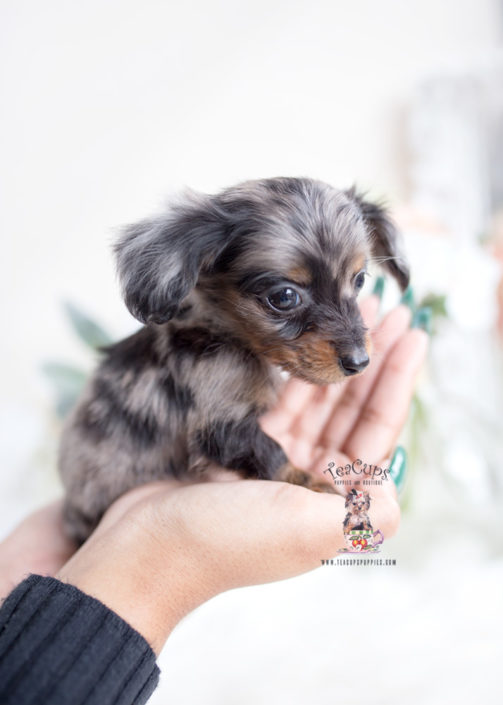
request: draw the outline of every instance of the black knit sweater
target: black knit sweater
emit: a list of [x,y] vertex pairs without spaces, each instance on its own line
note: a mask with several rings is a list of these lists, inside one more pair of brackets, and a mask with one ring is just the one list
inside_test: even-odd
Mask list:
[[158,683],[159,672],[152,649],[141,635],[103,604],[74,587],[49,577],[30,575],[11,592],[0,609],[0,705],[140,705],[146,702]]

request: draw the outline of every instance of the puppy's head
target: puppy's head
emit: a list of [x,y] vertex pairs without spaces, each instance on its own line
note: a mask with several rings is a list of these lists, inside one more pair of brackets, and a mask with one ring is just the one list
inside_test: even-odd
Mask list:
[[143,323],[163,323],[176,316],[185,298],[194,291],[217,327],[230,330],[244,341],[251,350],[308,382],[327,384],[362,371],[368,363],[369,339],[358,309],[357,296],[364,282],[367,263],[375,257],[396,279],[403,290],[408,284],[408,268],[399,251],[396,231],[382,208],[366,201],[353,190],[339,191],[324,183],[307,179],[278,178],[246,182],[214,196],[190,194],[161,217],[129,226],[115,248],[126,302],[131,312]]
[[345,506],[349,511],[349,513],[357,515],[370,508],[370,497],[369,492],[357,490],[353,488],[346,496]]

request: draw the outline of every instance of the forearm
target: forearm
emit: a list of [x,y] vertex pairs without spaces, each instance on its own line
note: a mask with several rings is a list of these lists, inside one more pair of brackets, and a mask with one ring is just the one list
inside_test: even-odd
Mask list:
[[0,701],[5,705],[29,702],[35,705],[65,705],[76,702],[86,705],[124,705],[145,703],[157,685],[159,672],[152,649],[141,635],[105,605],[73,586],[65,584],[53,578],[31,575],[13,590],[0,608]]
[[[209,583],[202,584],[198,567],[197,548],[193,542],[188,541],[176,517],[176,512],[157,512],[157,506],[152,494],[156,495],[157,485],[135,490],[135,496],[142,491],[147,502],[139,502],[132,513],[121,520],[121,530],[117,531],[113,525],[109,531],[106,525],[89,539],[58,573],[56,577],[65,583],[69,583],[99,600],[125,620],[145,638],[155,653],[159,654],[167,638],[176,625],[186,614],[211,596]],[[128,495],[122,499],[123,506],[128,507]]]

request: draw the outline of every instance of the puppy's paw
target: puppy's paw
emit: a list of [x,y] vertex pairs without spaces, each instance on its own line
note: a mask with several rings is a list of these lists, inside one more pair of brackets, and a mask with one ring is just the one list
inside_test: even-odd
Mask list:
[[313,491],[318,492],[334,494],[339,494],[334,486],[334,485],[327,482],[313,480],[313,481],[309,488]]
[[337,494],[336,490],[333,485],[328,483],[306,471],[297,468],[289,463],[287,463],[280,469],[274,479],[305,487],[313,491],[326,493]]

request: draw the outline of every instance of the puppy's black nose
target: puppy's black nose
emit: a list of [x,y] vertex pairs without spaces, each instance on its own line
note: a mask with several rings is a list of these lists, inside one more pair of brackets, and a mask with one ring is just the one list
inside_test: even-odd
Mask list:
[[365,348],[355,349],[351,354],[340,358],[340,364],[345,375],[348,376],[356,374],[364,369],[369,363],[369,358]]

